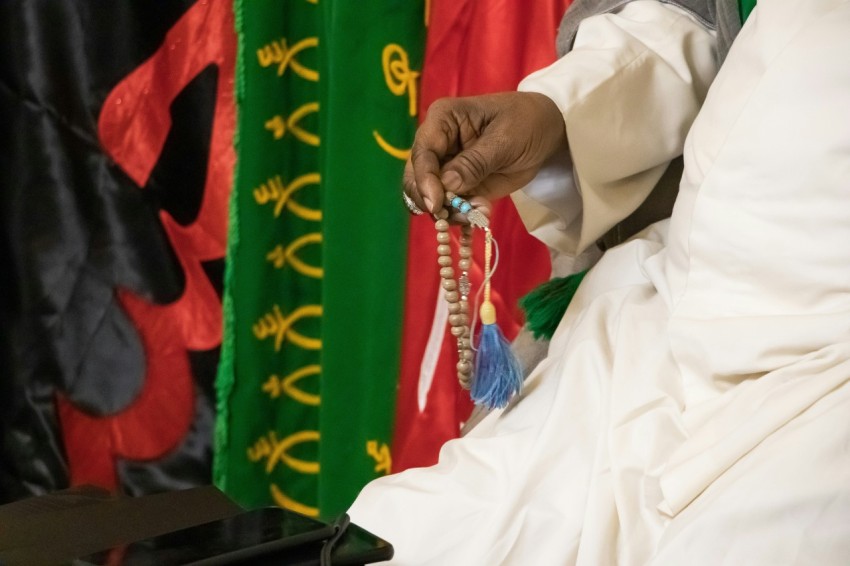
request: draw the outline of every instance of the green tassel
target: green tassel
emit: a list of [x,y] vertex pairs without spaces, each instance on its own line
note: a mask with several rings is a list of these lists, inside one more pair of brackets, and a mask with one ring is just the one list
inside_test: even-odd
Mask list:
[[540,285],[520,299],[519,303],[526,315],[526,324],[533,333],[535,339],[545,338],[550,341],[587,271],[586,270],[564,277],[554,278]]
[[757,4],[756,0],[739,0],[739,10],[742,24],[746,21],[748,17]]

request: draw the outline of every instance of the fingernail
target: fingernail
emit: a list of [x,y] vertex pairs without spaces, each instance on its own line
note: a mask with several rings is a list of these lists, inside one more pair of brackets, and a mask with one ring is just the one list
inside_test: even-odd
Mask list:
[[445,189],[449,191],[456,192],[460,187],[462,183],[461,176],[455,171],[446,171],[441,177],[441,181]]
[[432,200],[427,196],[423,196],[423,200],[429,212],[434,212],[434,206]]

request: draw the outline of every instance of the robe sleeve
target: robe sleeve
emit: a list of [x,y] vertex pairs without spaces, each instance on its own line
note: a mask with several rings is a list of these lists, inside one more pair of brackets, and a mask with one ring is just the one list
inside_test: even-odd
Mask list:
[[660,2],[641,0],[629,3],[617,11],[587,18],[581,23],[572,50],[550,66],[528,76],[518,87],[522,91],[542,93],[552,99],[562,112],[570,151],[555,156],[529,185],[512,196],[528,231],[559,254],[575,257],[586,250],[615,225],[636,210],[652,191],[672,160],[682,153],[685,138],[717,70],[713,52],[715,34],[679,9]]

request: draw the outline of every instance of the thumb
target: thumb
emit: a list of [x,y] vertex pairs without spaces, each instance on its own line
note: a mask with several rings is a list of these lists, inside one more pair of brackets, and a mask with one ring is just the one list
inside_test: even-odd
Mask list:
[[446,190],[461,195],[471,192],[492,174],[500,171],[508,160],[506,153],[507,146],[499,140],[497,136],[491,135],[482,137],[473,144],[460,152],[444,165],[441,176],[441,181]]

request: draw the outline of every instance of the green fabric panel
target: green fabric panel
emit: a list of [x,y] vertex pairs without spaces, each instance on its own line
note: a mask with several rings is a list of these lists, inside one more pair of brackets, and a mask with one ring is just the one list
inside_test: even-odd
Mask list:
[[319,179],[319,125],[318,38],[322,8],[307,1],[281,3],[276,0],[253,0],[235,4],[239,48],[237,68],[237,170],[233,191],[225,302],[226,310],[225,348],[218,381],[220,411],[217,435],[216,483],[242,505],[252,507],[276,503],[310,515],[318,515],[319,377],[321,326],[321,215]]
[[395,149],[409,149],[415,129],[416,93],[424,46],[424,1],[377,0],[369,2],[322,2],[324,25],[322,52],[322,192],[325,205],[323,253],[326,267],[322,300],[326,314],[323,324],[322,387],[319,501],[323,515],[332,516],[346,509],[366,482],[388,472],[400,353],[407,225],[408,218],[400,194],[404,161],[382,149],[375,134]]
[[741,15],[741,19],[742,23],[745,22],[756,5],[756,0],[739,0],[739,6]]

